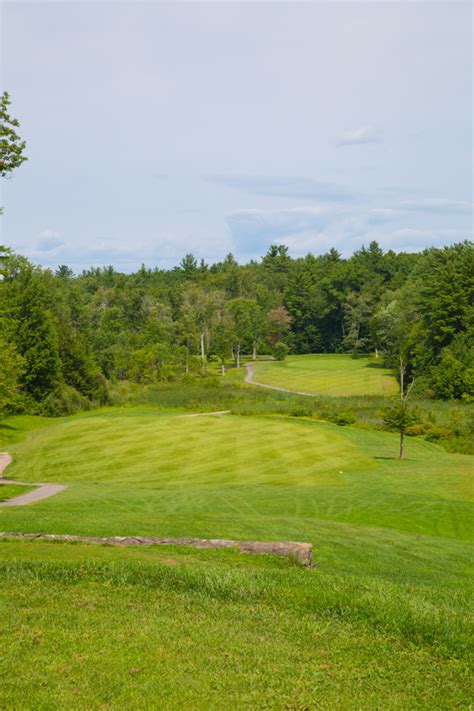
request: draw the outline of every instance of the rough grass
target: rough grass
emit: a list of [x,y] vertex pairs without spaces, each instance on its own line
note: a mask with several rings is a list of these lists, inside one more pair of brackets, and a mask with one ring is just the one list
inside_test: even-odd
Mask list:
[[391,370],[384,368],[379,359],[365,357],[355,358],[348,355],[339,354],[335,355],[321,354],[316,355],[290,356],[283,361],[257,361],[254,366],[254,379],[259,382],[284,388],[315,394],[337,396],[370,395],[392,395],[397,392],[398,386]]
[[[184,549],[132,549],[19,541],[0,543],[0,603],[3,611],[0,640],[0,706],[7,708],[153,708],[158,698],[160,708],[226,709],[381,708],[466,708],[469,698],[469,630],[466,626],[467,596],[459,572],[460,554],[453,563],[454,549],[446,549],[442,561],[432,560],[431,542],[422,541],[415,557],[402,558],[401,542],[409,548],[409,538],[368,539],[364,557],[351,542],[350,531],[343,528],[334,534],[343,548],[320,553],[320,568],[308,571],[271,557],[254,558],[229,551],[192,551]],[[438,574],[444,578],[445,589],[438,587]]]

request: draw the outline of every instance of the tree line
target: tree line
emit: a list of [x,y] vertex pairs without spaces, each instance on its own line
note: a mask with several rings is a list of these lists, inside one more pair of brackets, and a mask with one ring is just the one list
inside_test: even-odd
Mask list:
[[77,276],[64,264],[55,271],[32,265],[27,259],[4,248],[0,253],[0,410],[58,414],[108,402],[108,384],[124,380],[144,384],[198,377],[207,374],[210,360],[218,362],[223,375],[230,362],[239,367],[243,353],[254,358],[261,352],[281,359],[288,353],[350,353],[354,356],[377,350],[386,365],[397,368],[402,357],[406,383],[416,378],[417,390],[437,398],[472,398],[474,391],[474,341],[473,337],[474,245],[468,241],[447,247],[429,249],[417,254],[384,252],[375,241],[345,259],[334,249],[323,255],[292,259],[284,245],[273,245],[262,259],[240,266],[230,253],[222,262],[209,265],[189,254],[172,270],[142,268],[128,275],[109,267],[88,269]]

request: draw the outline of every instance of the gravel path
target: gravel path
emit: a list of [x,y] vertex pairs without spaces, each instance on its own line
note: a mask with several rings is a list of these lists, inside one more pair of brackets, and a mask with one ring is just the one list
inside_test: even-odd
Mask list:
[[247,373],[245,378],[245,382],[261,387],[292,394],[296,394],[304,396],[314,397],[318,397],[318,395],[314,393],[303,392],[280,387],[267,384],[260,383],[254,380],[254,368],[252,364],[246,364]]
[[232,410],[227,410],[223,411],[208,412],[198,413],[190,413],[192,414],[179,415],[179,417],[199,417],[204,416],[219,415],[230,414]]
[[6,452],[0,454],[0,485],[8,485],[31,486],[36,487],[34,490],[7,500],[0,503],[0,506],[20,506],[29,505],[50,497],[68,488],[64,485],[45,483],[35,483],[19,482],[15,480],[3,479],[2,475],[7,466],[12,462],[11,456]]

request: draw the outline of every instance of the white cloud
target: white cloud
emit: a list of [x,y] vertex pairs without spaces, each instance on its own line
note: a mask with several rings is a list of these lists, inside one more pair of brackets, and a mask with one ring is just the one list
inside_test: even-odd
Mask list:
[[373,143],[381,143],[381,138],[380,133],[374,126],[367,126],[347,131],[346,131],[338,141],[336,146],[340,147],[354,145],[361,145]]
[[226,222],[234,238],[238,251],[248,255],[266,249],[270,243],[288,236],[308,232],[314,233],[320,231],[332,218],[335,212],[333,208],[308,206],[310,207],[298,207],[281,210],[262,210],[256,209],[235,211],[227,216]]
[[38,235],[38,239],[36,243],[36,250],[39,252],[48,252],[56,249],[62,246],[64,243],[62,239],[61,233],[53,229],[47,228]]
[[324,202],[342,202],[354,199],[357,195],[356,192],[343,185],[317,180],[313,178],[300,176],[250,175],[210,175],[205,178],[209,182],[233,189],[243,191],[250,194],[262,196],[307,199],[317,199]]
[[402,201],[399,206],[404,209],[408,210],[430,212],[441,212],[472,213],[473,209],[473,203],[468,201],[461,201],[444,198],[424,198],[422,199]]

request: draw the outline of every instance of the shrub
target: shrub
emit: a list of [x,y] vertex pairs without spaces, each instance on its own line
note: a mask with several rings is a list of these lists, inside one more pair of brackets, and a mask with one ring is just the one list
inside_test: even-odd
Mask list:
[[354,413],[350,411],[344,411],[334,414],[336,415],[331,416],[330,420],[338,425],[342,426],[354,424],[356,421],[356,417]]
[[427,423],[414,423],[406,428],[406,432],[405,433],[409,436],[421,436],[426,435],[429,431],[433,429],[432,425]]
[[71,386],[61,384],[51,393],[44,399],[40,406],[41,415],[52,416],[72,415],[82,410],[86,410],[90,409],[91,405],[90,401]]
[[281,342],[277,342],[273,348],[273,355],[276,361],[280,361],[284,360],[288,354],[289,350],[288,346],[284,343],[280,341]]
[[437,442],[438,440],[451,437],[453,433],[449,428],[443,427],[432,427],[425,436],[425,439],[430,442]]

